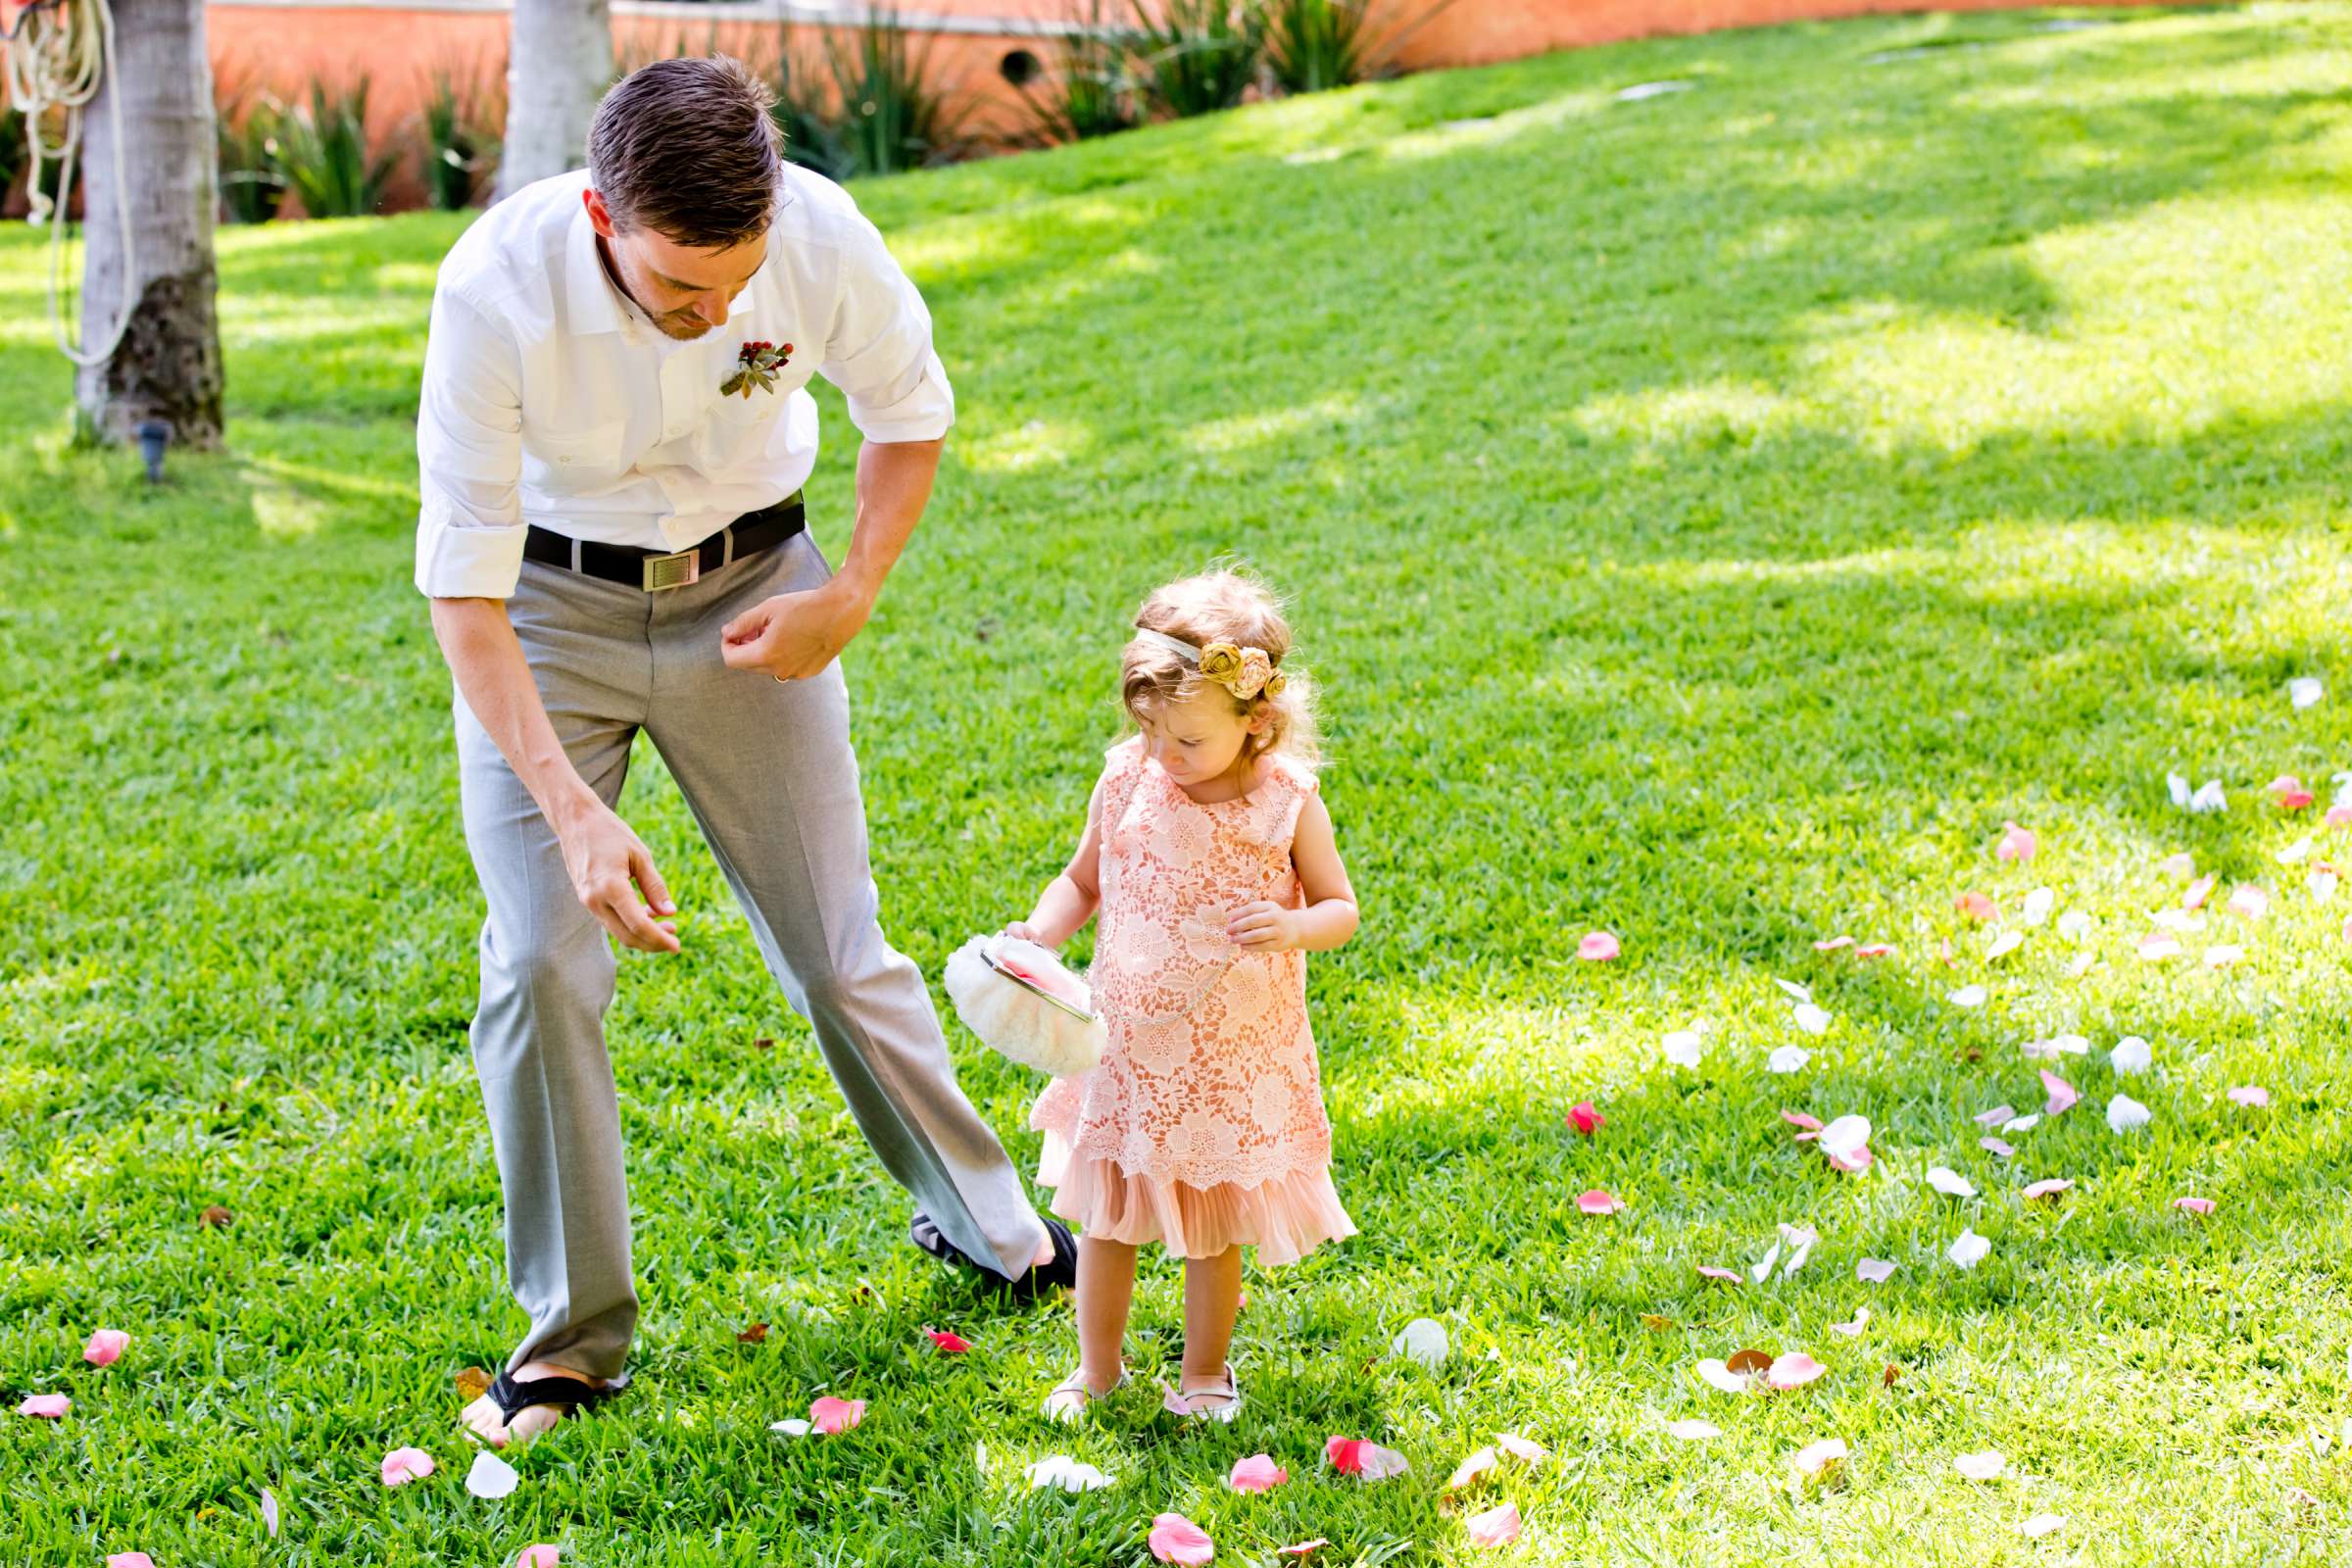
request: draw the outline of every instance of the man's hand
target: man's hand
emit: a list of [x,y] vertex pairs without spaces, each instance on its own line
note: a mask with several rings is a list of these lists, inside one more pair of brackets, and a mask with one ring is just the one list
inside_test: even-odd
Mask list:
[[596,800],[560,830],[559,835],[568,875],[579,901],[612,935],[626,947],[647,952],[675,953],[681,947],[671,925],[658,922],[675,917],[675,906],[641,839],[612,810]]
[[1254,901],[1230,910],[1227,934],[1239,947],[1259,952],[1285,952],[1295,950],[1298,945],[1298,911],[1269,901]]
[[818,589],[773,596],[731,619],[722,629],[722,659],[730,668],[763,672],[785,681],[808,678],[822,672],[864,626],[872,604],[837,579]]

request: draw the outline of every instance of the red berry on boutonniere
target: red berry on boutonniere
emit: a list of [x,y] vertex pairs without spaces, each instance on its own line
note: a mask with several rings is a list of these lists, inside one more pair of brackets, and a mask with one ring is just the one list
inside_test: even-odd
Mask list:
[[722,384],[720,390],[722,395],[740,394],[748,399],[755,388],[764,391],[773,391],[775,373],[787,364],[794,347],[788,343],[781,347],[763,340],[746,341],[739,349],[736,369]]

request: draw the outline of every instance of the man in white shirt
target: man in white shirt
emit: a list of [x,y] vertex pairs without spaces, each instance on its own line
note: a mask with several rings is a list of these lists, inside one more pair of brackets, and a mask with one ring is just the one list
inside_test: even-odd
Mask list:
[[[958,1090],[922,975],[882,937],[838,655],[861,628],[927,503],[954,405],[921,298],[841,187],[781,160],[766,88],[727,59],[663,61],[625,77],[598,108],[586,171],[534,183],[483,216],[453,247],[437,277],[418,420],[420,506],[416,576],[452,670],[466,834],[487,903],[472,1046],[504,1189],[509,1279],[532,1325],[466,1423],[494,1445],[528,1436],[618,1389],[637,1314],[616,1097],[601,1025],[617,971],[606,935],[646,953],[678,952],[673,904],[644,845],[613,810],[639,729],[658,746],[748,917],[767,966],[813,1030],[828,1066],[884,1166],[917,1197],[916,1242],[1018,1291],[1073,1280],[1068,1232],[1036,1214],[999,1142]],[[854,539],[837,576],[807,534],[799,493],[816,459],[817,411],[804,384],[814,372],[839,385],[861,435]]]

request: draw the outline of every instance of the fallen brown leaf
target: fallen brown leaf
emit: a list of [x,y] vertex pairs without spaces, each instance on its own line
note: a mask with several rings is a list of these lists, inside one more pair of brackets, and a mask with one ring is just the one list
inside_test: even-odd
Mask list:
[[736,1336],[739,1343],[752,1344],[762,1344],[767,1336],[769,1324],[763,1321],[754,1323]]
[[492,1374],[481,1368],[468,1366],[461,1369],[453,1376],[458,1395],[468,1404],[485,1395],[495,1380]]
[[234,1217],[231,1211],[225,1207],[214,1203],[203,1209],[200,1214],[200,1225],[205,1228],[214,1228],[224,1227],[231,1223]]

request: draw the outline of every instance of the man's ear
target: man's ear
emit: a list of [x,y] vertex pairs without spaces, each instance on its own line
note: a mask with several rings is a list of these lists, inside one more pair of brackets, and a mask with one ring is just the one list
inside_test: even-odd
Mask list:
[[583,202],[595,232],[600,236],[609,240],[616,237],[615,228],[609,210],[600,193],[591,188],[583,191]]

